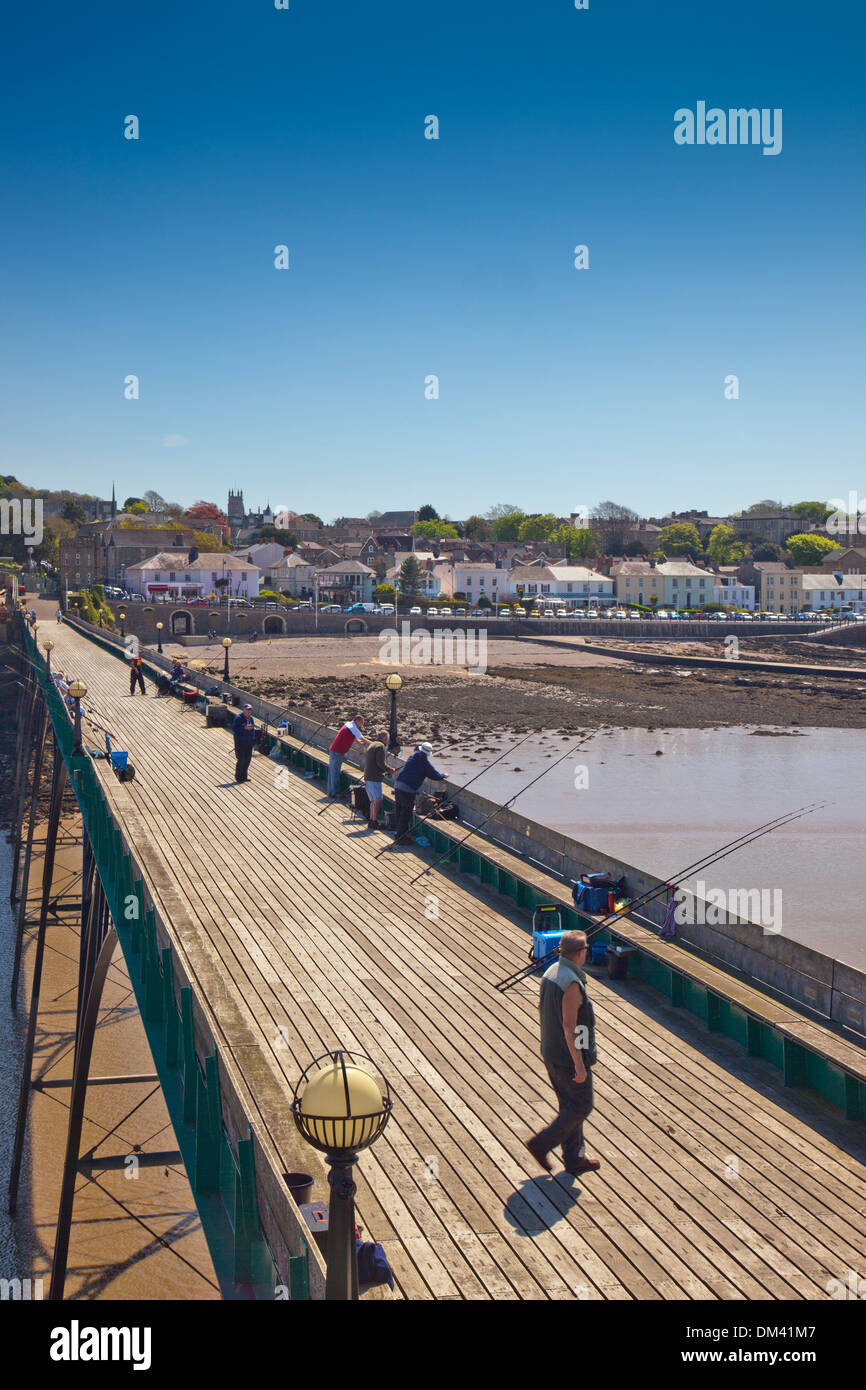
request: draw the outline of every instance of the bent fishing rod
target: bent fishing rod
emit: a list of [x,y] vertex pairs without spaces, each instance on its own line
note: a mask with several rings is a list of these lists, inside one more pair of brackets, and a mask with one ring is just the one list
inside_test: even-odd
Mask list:
[[469,838],[481,831],[485,826],[509,808],[518,797],[528,790],[545,775],[567,758],[575,753],[594,736],[595,730],[585,735],[574,745],[538,774],[503,804],[476,826],[461,840],[451,847],[449,851],[433,864],[424,869],[415,879],[411,880],[413,884],[446,861],[467,842]]
[[[538,730],[533,730],[528,733],[515,744],[505,750],[487,765],[479,770],[469,781],[455,789],[459,793],[467,790],[477,778],[489,771],[503,758],[509,754],[514,752],[526,741],[537,734]],[[433,817],[436,807],[415,823],[418,829]],[[391,847],[387,845],[377,852],[376,859]]]
[[[603,920],[586,930],[585,934],[588,942],[601,931],[665,894],[672,884],[702,871],[775,830],[826,806],[827,802],[807,804],[790,812],[785,813],[737,837],[717,850],[708,852],[662,883],[630,900],[619,909],[607,915]],[[539,970],[553,963],[559,956],[559,947],[554,949],[499,982],[496,987],[502,993]]]

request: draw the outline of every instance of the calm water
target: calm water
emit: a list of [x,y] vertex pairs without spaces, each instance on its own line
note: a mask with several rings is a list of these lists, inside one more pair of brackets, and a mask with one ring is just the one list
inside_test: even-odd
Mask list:
[[[866,732],[804,728],[799,736],[776,736],[741,728],[708,730],[615,730],[600,732],[516,800],[514,810],[660,877],[668,877],[738,834],[805,803],[825,799],[833,804],[740,850],[701,875],[707,887],[781,889],[782,933],[866,970],[866,857],[862,830],[866,821]],[[554,731],[529,740],[473,784],[473,789],[501,803],[575,743]],[[433,761],[463,782],[495,757],[490,737],[461,744]],[[497,752],[516,739],[496,740]]]

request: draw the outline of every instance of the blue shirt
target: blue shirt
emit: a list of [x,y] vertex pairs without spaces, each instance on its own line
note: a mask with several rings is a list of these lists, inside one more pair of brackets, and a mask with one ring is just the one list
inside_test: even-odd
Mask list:
[[232,725],[233,734],[236,746],[247,747],[253,747],[256,729],[254,721],[251,714],[241,711],[235,718]]

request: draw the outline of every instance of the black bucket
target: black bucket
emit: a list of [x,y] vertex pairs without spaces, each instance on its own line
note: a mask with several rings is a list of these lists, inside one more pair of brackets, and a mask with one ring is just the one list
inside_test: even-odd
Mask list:
[[284,1179],[295,1202],[298,1206],[312,1201],[313,1177],[309,1174],[298,1172],[284,1173]]

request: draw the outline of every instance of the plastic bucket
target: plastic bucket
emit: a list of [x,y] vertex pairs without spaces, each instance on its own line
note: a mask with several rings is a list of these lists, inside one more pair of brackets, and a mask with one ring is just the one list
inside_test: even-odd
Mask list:
[[284,1178],[288,1188],[296,1204],[300,1206],[312,1201],[313,1177],[309,1174],[298,1172],[284,1173]]
[[126,770],[128,758],[128,751],[111,752],[111,758],[113,767],[120,771]]

